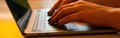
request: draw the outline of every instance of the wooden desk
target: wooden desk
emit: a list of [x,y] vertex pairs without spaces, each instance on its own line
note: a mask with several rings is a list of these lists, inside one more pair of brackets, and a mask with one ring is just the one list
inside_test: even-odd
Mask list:
[[23,37],[18,28],[16,23],[15,22],[15,21],[6,3],[5,0],[0,0],[0,38],[23,38]]
[[[33,10],[36,9],[40,9],[51,8],[51,7],[55,2],[57,0],[52,0],[52,4],[51,2],[50,4],[51,1],[49,0],[30,0],[28,1],[30,5]],[[120,38],[120,35],[116,34],[105,34],[103,35],[83,35],[71,36],[58,36],[48,37],[51,38]],[[41,37],[44,38],[49,38],[47,37]],[[36,37],[36,38],[40,38],[38,37]],[[32,38],[33,38],[33,37],[29,37]],[[35,38],[35,37],[34,37],[34,38]]]

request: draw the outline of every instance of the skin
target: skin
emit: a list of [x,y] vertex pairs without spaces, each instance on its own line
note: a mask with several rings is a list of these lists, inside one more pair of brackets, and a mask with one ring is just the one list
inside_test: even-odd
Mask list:
[[[61,7],[57,7],[55,12],[53,12],[53,14],[49,20],[50,24],[53,25],[57,23],[59,27],[60,26],[66,24],[66,23],[75,21],[80,22],[85,22],[92,25],[99,26],[107,26],[112,27],[118,30],[120,30],[120,8],[117,8],[106,6],[101,5],[94,3],[84,1],[80,0],[82,1],[78,1],[67,4],[67,3],[64,5],[59,6]],[[104,2],[103,4],[105,4]]]
[[49,16],[51,16],[55,10],[56,9],[57,9],[63,5],[68,4],[79,0],[58,0],[48,13]]

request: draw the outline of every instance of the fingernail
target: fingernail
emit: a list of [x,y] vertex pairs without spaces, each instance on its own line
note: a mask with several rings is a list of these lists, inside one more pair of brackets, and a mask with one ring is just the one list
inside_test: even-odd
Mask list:
[[52,16],[52,13],[48,12],[48,16]]
[[49,11],[47,14],[49,14],[51,12]]
[[52,14],[48,14],[48,16],[52,16]]
[[50,15],[51,17],[50,11],[47,13],[49,17]]
[[50,18],[47,20],[50,21],[52,19]]
[[50,25],[52,22],[51,20],[47,22],[49,22]]
[[50,12],[49,10],[47,14],[51,13]]

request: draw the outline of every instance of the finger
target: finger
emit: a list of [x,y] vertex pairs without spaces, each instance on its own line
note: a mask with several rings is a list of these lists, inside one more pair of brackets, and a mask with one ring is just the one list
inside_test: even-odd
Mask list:
[[[79,14],[78,14],[78,12],[73,14],[69,15],[59,20],[59,22],[58,22],[58,26],[60,26],[65,24],[69,22],[73,22],[73,21],[79,21],[83,19],[77,19],[81,17],[78,17]],[[80,13],[80,12],[79,13]]]
[[81,0],[82,1],[79,1],[72,3],[65,5],[62,6],[57,9],[57,10],[52,16],[49,20],[50,20],[59,12],[63,9],[68,7],[72,7],[76,5],[78,5],[78,6],[75,7],[78,7],[78,8],[74,10],[77,10],[79,7],[80,6],[77,4],[83,4],[85,2]]
[[63,5],[67,4],[78,1],[79,0],[63,0],[59,7]]
[[65,5],[64,5],[58,8],[56,12],[54,12],[54,13],[50,19],[49,20],[51,20],[51,18],[52,18],[61,10],[67,7],[71,7],[79,3],[80,2],[76,2],[72,3],[69,4]]
[[71,4],[72,5],[68,4],[70,5],[65,5],[57,9],[56,13],[55,11],[54,13],[48,21],[52,20],[50,19],[53,18],[57,13],[58,12],[62,9],[64,8],[74,6]]
[[63,5],[70,3],[77,1],[78,0],[59,0],[53,7],[48,14],[50,17],[52,15],[55,10],[56,9],[62,6]]
[[[58,18],[59,20],[62,16],[60,15],[65,14],[66,14],[66,12],[70,11],[67,9],[73,9],[70,7],[68,7],[63,9],[59,12],[53,17],[52,18],[50,21],[50,24],[53,24],[58,21]],[[73,12],[68,12],[71,13]]]
[[[57,21],[56,18],[58,19],[61,18],[61,16],[59,17],[58,13],[59,15],[62,11],[63,13],[68,12],[64,10],[69,9],[71,9],[72,5],[71,7],[68,7],[61,10],[57,13],[56,12],[53,16],[52,14],[52,18],[51,16],[49,23],[50,21],[50,24],[53,24]],[[57,18],[58,16],[59,18]]]
[[59,20],[59,19],[63,18],[63,17],[73,13],[77,13],[76,12],[81,10],[83,5],[82,3],[81,5],[79,4],[80,5],[77,4],[71,7],[68,7],[64,8],[61,10],[59,10],[61,11],[57,13],[51,20],[52,22],[49,24],[53,24]]
[[58,8],[60,4],[63,0],[58,0],[48,13],[48,17],[49,15],[50,17],[55,10],[56,9]]

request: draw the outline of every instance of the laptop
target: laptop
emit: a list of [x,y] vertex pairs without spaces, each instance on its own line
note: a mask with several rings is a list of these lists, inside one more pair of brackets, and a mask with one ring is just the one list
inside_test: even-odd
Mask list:
[[6,0],[7,3],[11,11],[12,15],[13,15],[15,20],[18,25],[18,27],[23,35],[28,36],[46,36],[61,35],[80,35],[95,34],[109,34],[114,33],[118,33],[120,32],[112,28],[108,27],[95,27],[88,24],[87,23],[73,22],[68,23],[63,26],[59,27],[54,26],[56,25],[51,25],[48,23],[48,19],[52,16],[48,16],[47,14],[50,9],[40,9],[32,10],[30,6],[29,5],[27,0]]

